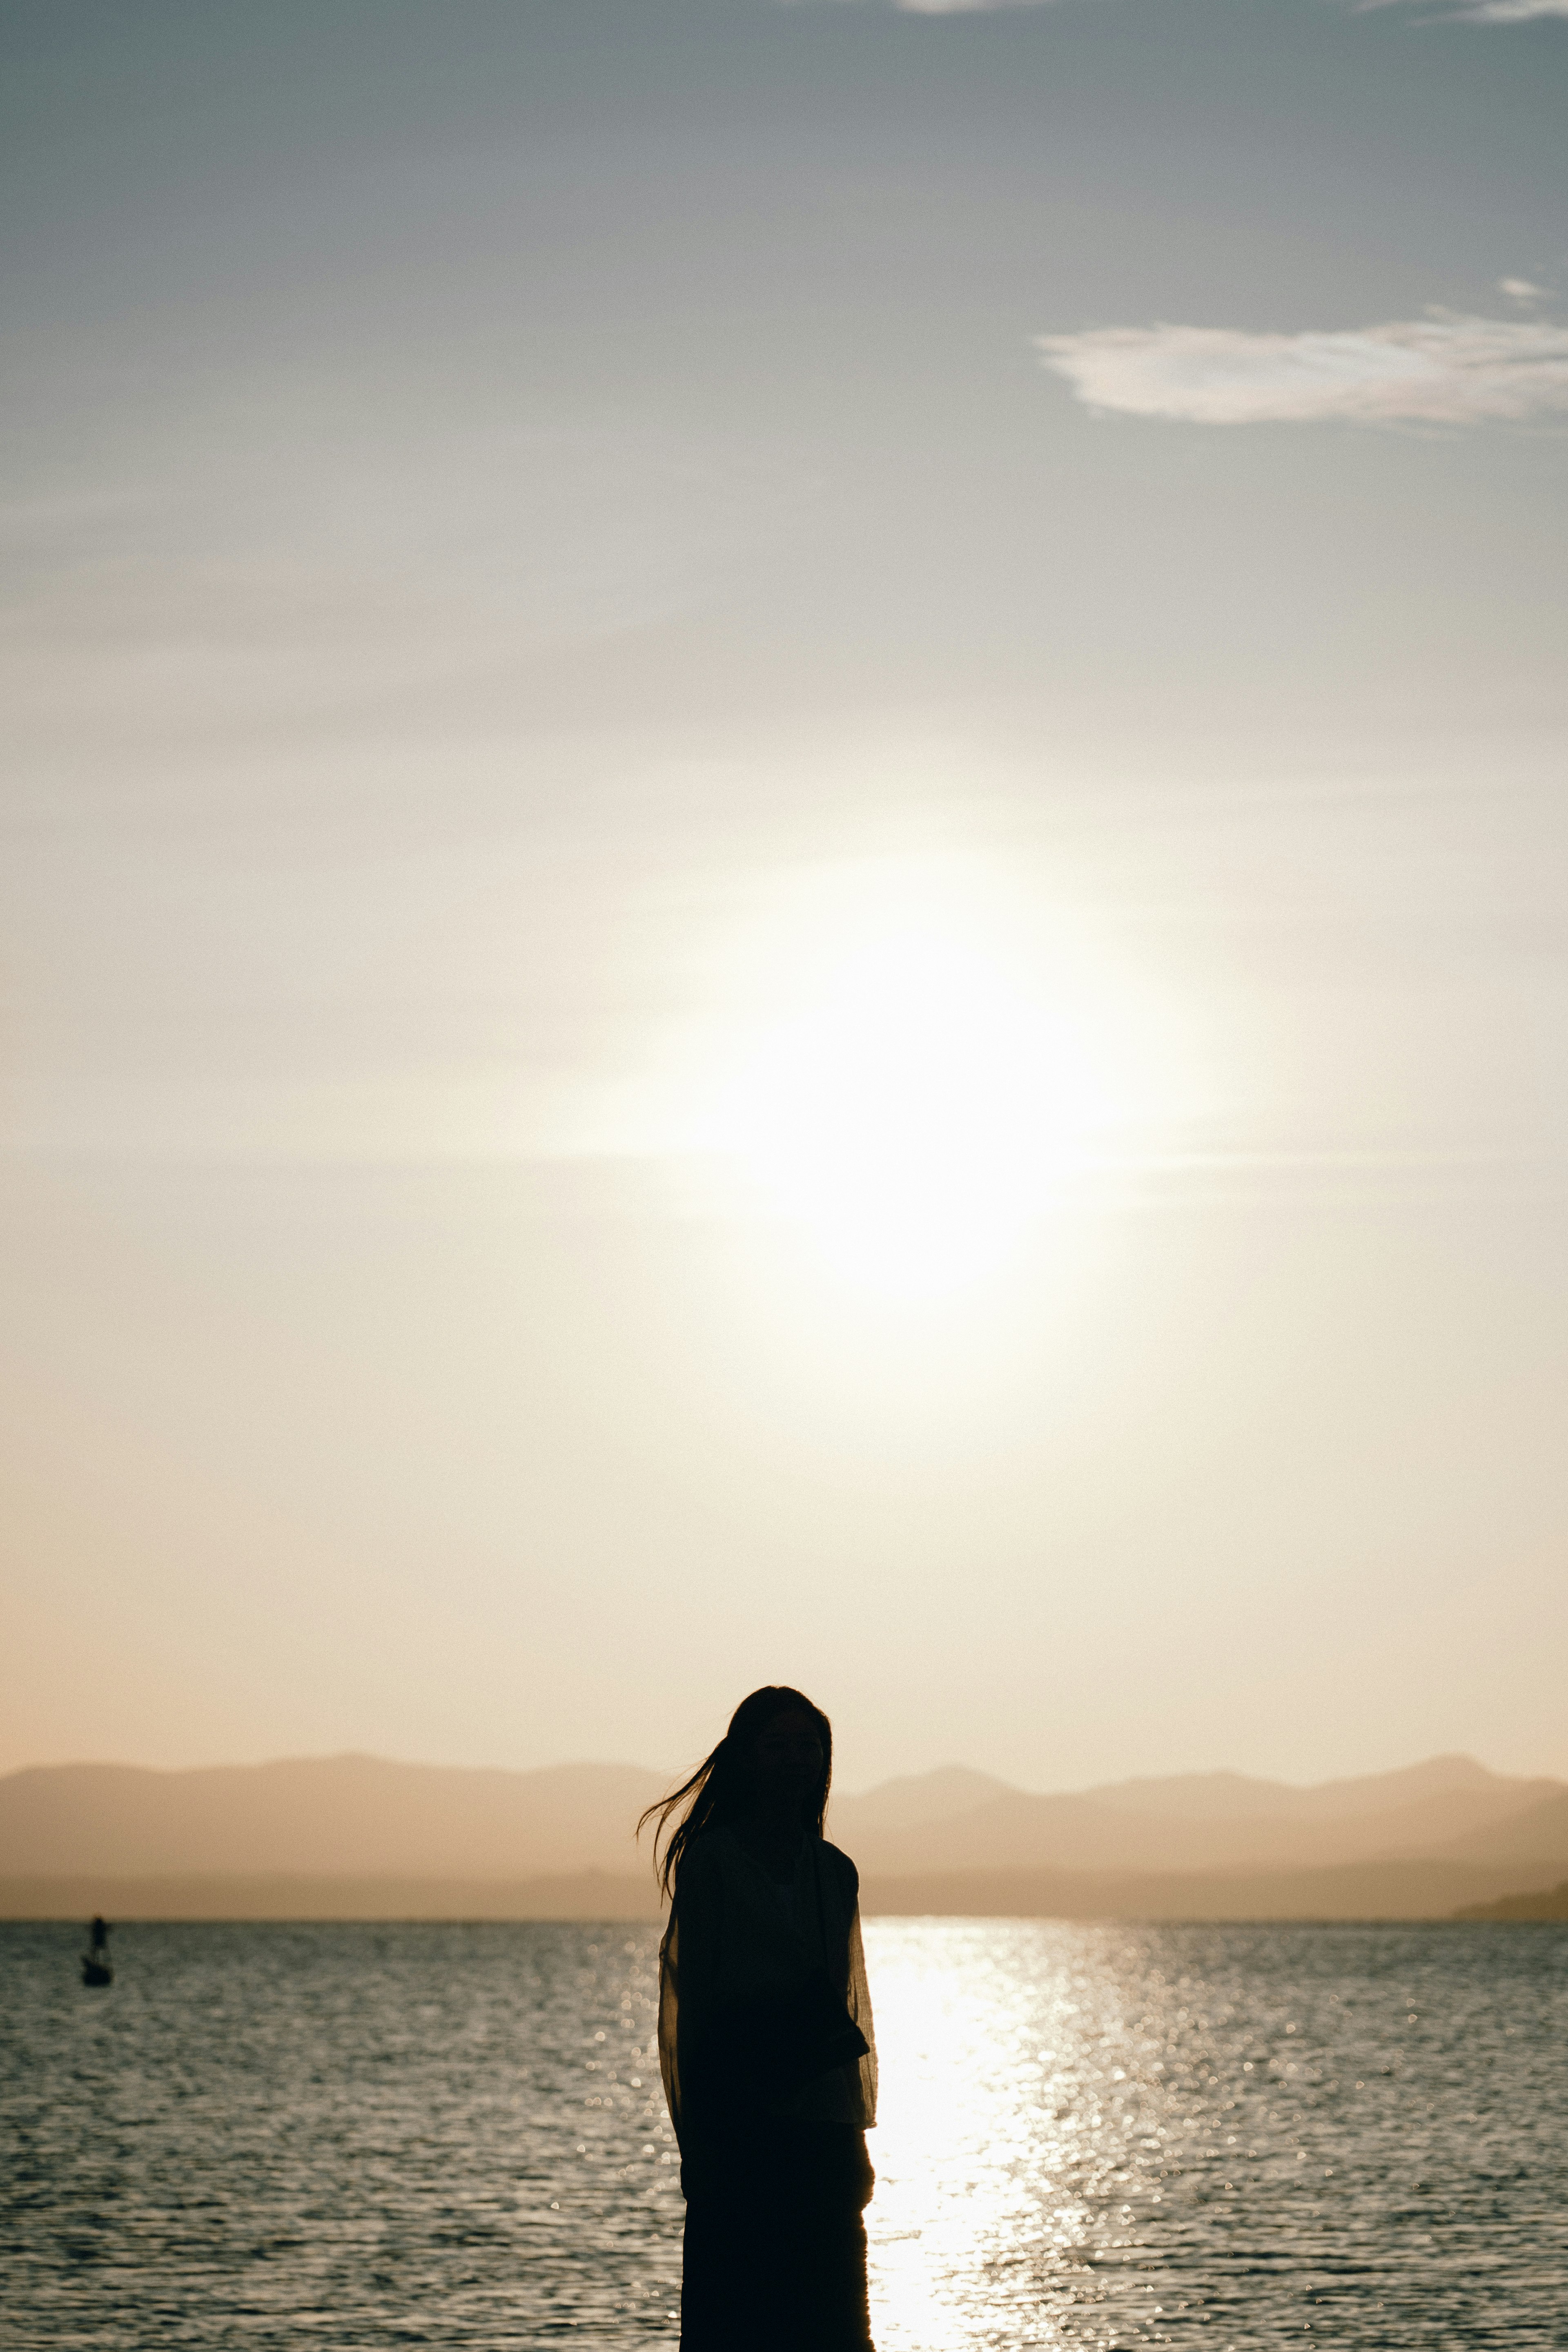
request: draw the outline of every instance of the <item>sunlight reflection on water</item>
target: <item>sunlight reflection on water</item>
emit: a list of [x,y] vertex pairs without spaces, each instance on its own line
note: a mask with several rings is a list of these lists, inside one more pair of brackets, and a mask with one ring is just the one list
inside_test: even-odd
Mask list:
[[[1322,2343],[1339,2347],[1563,2347],[1568,2279],[1568,1929],[1465,1927],[1116,1927],[1047,1922],[871,1919],[865,1931],[883,2075],[870,2233],[879,2352],[1042,2347],[1103,2352],[1166,2344],[1239,2352]],[[646,1926],[127,1927],[111,1993],[82,1990],[70,1927],[0,1926],[0,2331],[7,2352],[140,2352],[140,2347],[380,2347],[674,2345],[682,2211],[652,2041],[656,1933]]]
[[1281,2346],[1563,2346],[1568,2305],[1567,1937],[1555,1930],[1283,1927],[1127,1927],[1047,1922],[879,1920],[866,1938],[885,2075],[873,2221],[873,2302],[880,2352],[956,2352],[958,2347]]

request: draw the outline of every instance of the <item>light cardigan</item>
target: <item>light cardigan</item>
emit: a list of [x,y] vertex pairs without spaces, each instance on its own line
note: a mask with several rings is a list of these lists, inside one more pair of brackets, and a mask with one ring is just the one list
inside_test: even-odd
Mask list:
[[[808,1978],[826,1971],[868,2044],[868,2055],[821,2076],[775,2109],[779,2115],[867,2127],[875,2122],[876,2060],[858,1910],[858,1874],[851,1859],[824,1840],[805,1836],[789,1887],[773,1880],[731,1832],[721,1828],[705,1832],[682,1857],[670,1923],[661,1948],[659,2045],[665,2095],[678,2140],[685,2150],[695,2128],[688,2087],[699,2065],[707,2083],[722,2080],[722,2043],[709,2054],[702,2047],[710,2033],[724,2034],[723,2011],[793,1994]],[[711,2053],[717,2066],[701,2064]]]

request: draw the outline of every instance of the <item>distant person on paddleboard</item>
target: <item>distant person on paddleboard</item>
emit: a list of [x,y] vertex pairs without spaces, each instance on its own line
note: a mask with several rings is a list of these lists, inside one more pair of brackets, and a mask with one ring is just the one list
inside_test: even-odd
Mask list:
[[[660,2051],[664,2089],[681,2152],[685,2224],[681,2352],[871,2352],[863,2211],[874,2185],[864,2134],[875,2119],[876,2061],[858,1913],[858,1874],[852,1863],[821,1835],[832,1769],[829,1719],[798,1690],[767,1685],[741,1702],[724,1738],[684,1786],[642,1816],[655,1822],[655,1865],[673,1908],[661,1951]],[[659,1864],[659,1839],[677,1821]]]

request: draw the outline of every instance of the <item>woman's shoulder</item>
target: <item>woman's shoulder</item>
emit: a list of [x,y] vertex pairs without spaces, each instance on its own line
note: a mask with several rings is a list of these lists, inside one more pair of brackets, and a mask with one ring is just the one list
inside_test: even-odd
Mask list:
[[819,1853],[821,1865],[828,1871],[844,1892],[852,1898],[858,1894],[859,1875],[855,1864],[843,1851],[824,1838],[820,1842]]

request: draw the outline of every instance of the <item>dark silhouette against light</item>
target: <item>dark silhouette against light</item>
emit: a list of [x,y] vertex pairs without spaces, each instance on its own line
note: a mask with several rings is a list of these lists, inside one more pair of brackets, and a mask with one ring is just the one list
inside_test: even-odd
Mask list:
[[83,1985],[92,1988],[107,1987],[113,1982],[113,1967],[109,1956],[109,1924],[99,1914],[90,1922],[89,1948],[81,1957],[81,1971]]
[[[853,1864],[821,1835],[832,1769],[829,1718],[798,1690],[767,1685],[741,1702],[724,1738],[689,1780],[641,1818],[655,1821],[655,1864],[673,1906],[661,1953],[660,2049],[664,2088],[681,2151],[685,2212],[681,2352],[871,2352],[863,2210],[874,2185],[864,2135],[875,2119],[876,2067]],[[657,1843],[675,1817],[660,1864]]]

